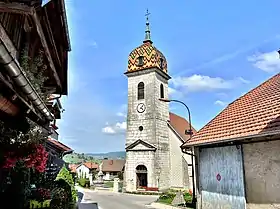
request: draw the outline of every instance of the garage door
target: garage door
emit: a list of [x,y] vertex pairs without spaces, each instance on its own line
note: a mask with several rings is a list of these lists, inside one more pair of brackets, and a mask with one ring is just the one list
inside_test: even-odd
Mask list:
[[199,174],[201,197],[201,204],[203,209],[242,209],[246,208],[245,194],[244,189],[243,167],[242,160],[242,155],[241,148],[236,146],[226,146],[228,147],[206,148],[201,149],[200,154]]

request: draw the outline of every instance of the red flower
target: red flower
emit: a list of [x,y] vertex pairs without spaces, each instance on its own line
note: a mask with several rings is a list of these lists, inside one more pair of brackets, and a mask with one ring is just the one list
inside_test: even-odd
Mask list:
[[5,156],[6,160],[4,164],[3,168],[10,168],[14,167],[17,161],[22,160],[24,161],[26,167],[28,168],[32,168],[32,167],[39,172],[44,172],[45,170],[48,158],[48,154],[43,145],[40,144],[38,145],[33,144],[29,147],[33,149],[35,151],[28,156],[24,158],[20,157],[16,157],[15,158],[14,153],[7,153]]

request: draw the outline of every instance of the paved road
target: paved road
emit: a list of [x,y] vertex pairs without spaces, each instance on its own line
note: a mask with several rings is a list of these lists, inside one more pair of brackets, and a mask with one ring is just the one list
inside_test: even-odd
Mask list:
[[139,195],[133,195],[120,193],[116,193],[105,191],[83,191],[84,195],[83,200],[83,202],[97,202],[98,204],[98,208],[97,206],[89,205],[81,207],[81,209],[145,209],[152,208],[146,205],[148,205],[157,199],[157,196]]

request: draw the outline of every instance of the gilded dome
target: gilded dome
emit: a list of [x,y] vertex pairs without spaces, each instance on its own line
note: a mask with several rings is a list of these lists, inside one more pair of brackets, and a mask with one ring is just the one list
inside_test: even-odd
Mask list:
[[127,72],[139,71],[140,70],[151,68],[157,68],[161,70],[166,73],[167,73],[167,63],[166,59],[162,53],[154,46],[153,46],[151,41],[144,41],[144,43],[140,46],[135,49],[129,54],[128,61],[128,68]]

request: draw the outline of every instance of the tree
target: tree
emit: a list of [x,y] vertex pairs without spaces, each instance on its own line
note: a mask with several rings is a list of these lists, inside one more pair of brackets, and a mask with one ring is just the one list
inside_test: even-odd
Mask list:
[[64,166],[63,166],[59,172],[56,178],[57,181],[62,179],[63,180],[71,186],[71,190],[72,196],[73,201],[76,201],[77,195],[77,191],[75,190],[73,177],[72,176],[68,169]]
[[63,179],[70,185],[74,185],[74,182],[71,174],[65,166],[63,166],[59,172],[56,178],[56,180]]

